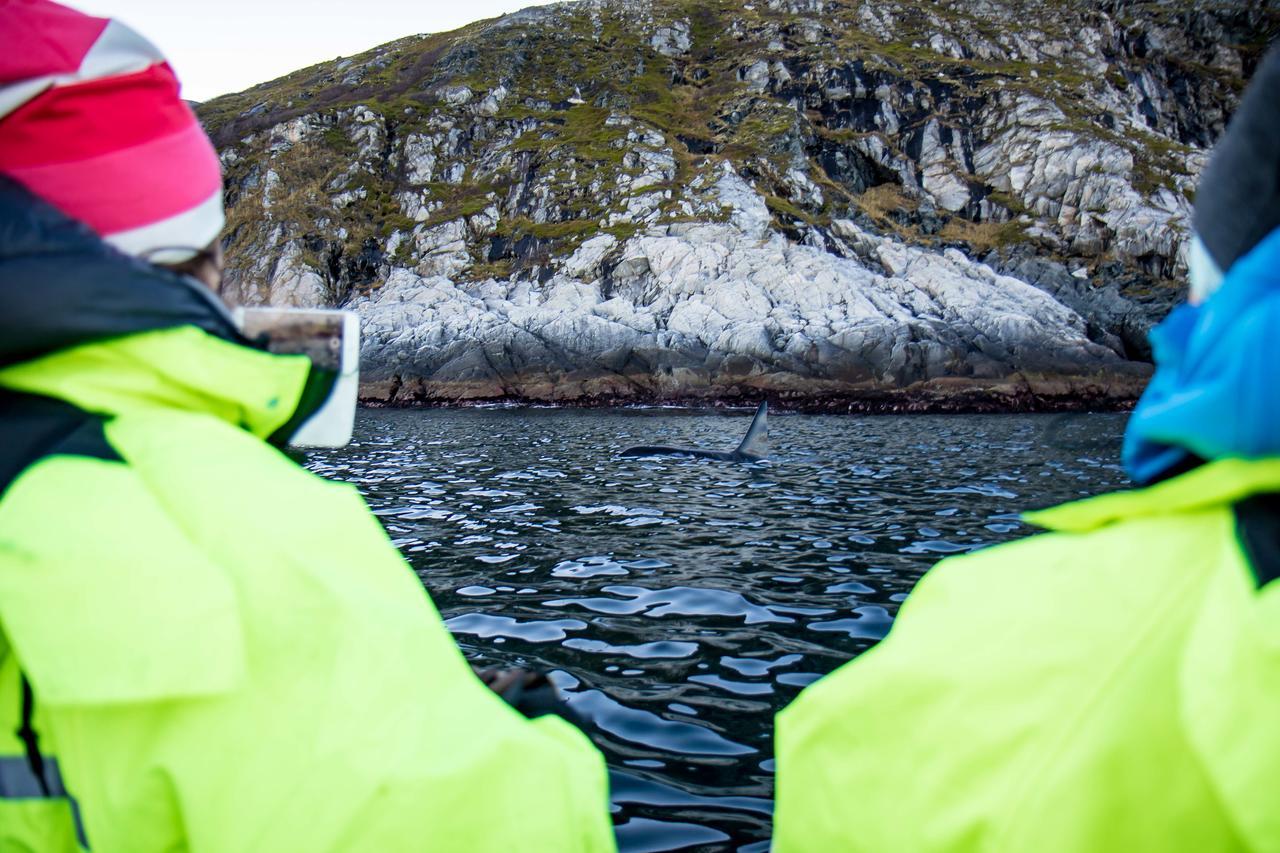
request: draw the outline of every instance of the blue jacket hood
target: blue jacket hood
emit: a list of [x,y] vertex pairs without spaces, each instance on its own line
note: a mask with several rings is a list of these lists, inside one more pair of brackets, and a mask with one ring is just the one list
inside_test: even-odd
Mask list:
[[1139,483],[1148,483],[1195,457],[1210,460],[1232,457],[1255,458],[1280,455],[1280,326],[1280,229],[1274,230],[1228,270],[1220,289],[1200,306],[1180,305],[1151,335],[1157,370],[1127,427],[1123,456],[1128,473]]

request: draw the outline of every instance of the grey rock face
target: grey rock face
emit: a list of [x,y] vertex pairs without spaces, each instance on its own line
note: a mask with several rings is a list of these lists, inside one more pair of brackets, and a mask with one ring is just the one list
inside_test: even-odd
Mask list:
[[368,397],[403,402],[512,397],[569,401],[717,398],[755,387],[800,400],[847,400],[880,394],[990,393],[1001,399],[1124,399],[1141,386],[1147,331],[1180,295],[1196,180],[1265,39],[1280,31],[1280,11],[1252,8],[1006,0],[924,7],[898,0],[757,0],[734,9],[646,0],[586,0],[531,9],[453,34],[412,37],[202,106],[227,174],[230,230],[225,294],[237,303],[354,306],[366,320]]
[[903,387],[945,378],[1032,386],[1043,373],[1087,384],[1097,372],[1118,371],[1127,381],[1143,374],[1125,367],[1115,350],[1089,340],[1085,319],[1043,291],[950,250],[939,254],[841,225],[845,239],[877,257],[882,275],[858,261],[794,243],[761,229],[740,178],[727,174],[715,185],[734,208],[733,223],[659,227],[621,243],[607,234],[585,242],[546,282],[490,280],[463,286],[444,276],[425,277],[403,269],[393,270],[384,288],[350,303],[363,319],[367,345],[362,356],[367,382],[399,401],[516,398],[573,401],[588,399],[716,398],[750,388],[787,394],[847,394],[859,388]]
[[670,26],[659,26],[650,40],[651,47],[658,53],[670,57],[678,56],[688,52],[691,45],[689,24],[686,20],[674,21]]
[[1126,282],[1122,268],[1102,268],[1096,276],[1089,276],[1083,268],[1072,274],[1063,264],[1021,251],[1014,251],[1003,256],[994,252],[984,260],[995,269],[1025,281],[1043,290],[1086,320],[1089,339],[1107,346],[1119,355],[1131,360],[1148,363],[1153,358],[1148,333],[1182,297],[1181,289],[1174,287],[1156,287],[1122,296],[1122,289]]
[[1005,115],[994,124],[1001,130],[994,140],[974,153],[975,172],[997,191],[1012,194],[1037,217],[1042,230],[1061,247],[1085,257],[1095,256],[1109,249],[1130,259],[1148,256],[1160,259],[1160,272],[1170,274],[1185,272],[1185,251],[1190,232],[1191,205],[1188,196],[1206,159],[1205,152],[1188,152],[1184,159],[1184,172],[1170,175],[1175,188],[1161,187],[1145,197],[1133,186],[1134,155],[1117,143],[1099,139],[1082,140],[1077,133],[1064,129],[1068,118],[1056,105],[1024,94],[996,105]]

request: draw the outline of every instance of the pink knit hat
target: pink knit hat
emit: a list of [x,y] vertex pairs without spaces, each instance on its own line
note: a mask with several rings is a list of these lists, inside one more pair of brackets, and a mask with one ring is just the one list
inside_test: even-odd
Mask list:
[[46,0],[0,0],[0,170],[67,214],[82,221],[123,252],[163,263],[179,263],[216,239],[224,224],[219,163],[215,150],[188,106],[180,98],[177,78],[156,47],[119,21],[91,17]]

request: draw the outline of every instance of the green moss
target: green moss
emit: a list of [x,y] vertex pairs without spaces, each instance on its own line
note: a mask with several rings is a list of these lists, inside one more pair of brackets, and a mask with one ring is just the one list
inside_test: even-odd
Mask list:
[[1025,226],[1015,221],[1000,223],[974,223],[959,217],[954,217],[944,224],[939,236],[943,241],[961,241],[967,243],[974,253],[982,254],[996,248],[1002,248],[1026,241]]
[[536,151],[550,158],[571,159],[619,167],[625,154],[625,146],[619,143],[625,139],[626,129],[621,127],[609,127],[605,123],[611,112],[588,104],[574,105],[566,110],[535,114],[545,122],[539,130],[521,135],[512,145],[514,151]]
[[498,233],[517,239],[524,236],[529,236],[540,239],[557,240],[572,237],[578,237],[599,232],[600,228],[594,220],[581,219],[547,223],[536,223],[526,217],[516,217],[502,220],[498,227]]
[[638,223],[630,222],[622,222],[614,225],[605,227],[600,229],[600,233],[606,233],[612,235],[620,242],[626,241],[640,231],[641,227]]
[[990,201],[1003,207],[1015,215],[1021,214],[1026,212],[1026,208],[1021,199],[1011,193],[999,191],[994,191],[989,193],[987,197]]
[[428,228],[457,219],[474,216],[483,212],[493,204],[494,186],[490,184],[476,183],[449,184],[445,183],[433,183],[426,187],[432,200],[440,202],[441,206],[422,223]]
[[509,279],[513,273],[513,265],[510,259],[501,259],[497,261],[472,264],[465,272],[466,280],[481,281],[489,279]]
[[348,134],[339,127],[334,126],[326,129],[321,137],[326,148],[336,153],[345,154],[355,151],[355,145]]
[[774,194],[766,194],[764,198],[766,205],[776,216],[785,217],[793,221],[800,221],[810,224],[817,224],[819,220],[812,214],[788,200]]
[[[393,265],[407,268],[413,266],[416,259],[413,239],[411,234],[406,233],[405,237],[401,240],[394,253],[391,260]],[[407,232],[412,230],[411,229],[401,229]]]
[[883,183],[869,188],[863,193],[855,197],[854,201],[859,208],[874,219],[886,218],[892,213],[898,211],[912,212],[918,209],[920,201],[905,194],[899,184]]

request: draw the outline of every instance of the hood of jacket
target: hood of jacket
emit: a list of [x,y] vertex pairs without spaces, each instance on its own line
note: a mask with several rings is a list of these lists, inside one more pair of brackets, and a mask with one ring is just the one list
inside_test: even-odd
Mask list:
[[213,414],[263,438],[284,439],[327,398],[332,376],[314,370],[306,357],[271,355],[244,339],[221,301],[199,282],[117,252],[81,223],[66,217],[15,182],[0,175],[0,388],[62,399],[82,409],[109,416],[142,407],[168,407]]
[[1193,459],[1216,460],[1235,457],[1255,459],[1280,455],[1280,394],[1275,390],[1276,370],[1280,363],[1280,229],[1276,229],[1229,269],[1219,290],[1200,306],[1180,305],[1151,335],[1158,368],[1128,424],[1123,459],[1132,478],[1140,484],[1150,483]]

